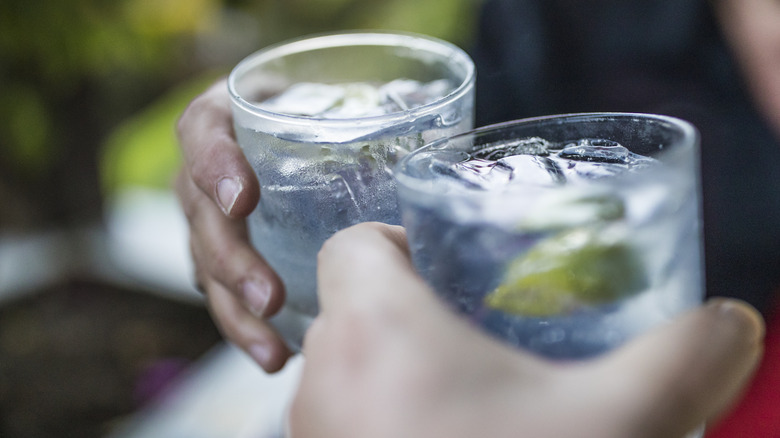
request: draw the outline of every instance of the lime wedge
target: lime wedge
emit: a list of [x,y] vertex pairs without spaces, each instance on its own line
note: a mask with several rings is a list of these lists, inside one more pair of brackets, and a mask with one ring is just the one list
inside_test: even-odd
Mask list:
[[565,313],[577,308],[607,303],[633,295],[646,287],[647,281],[642,264],[633,248],[624,241],[604,238],[608,230],[602,227],[588,227],[562,232],[542,241],[510,263],[506,271],[504,281],[483,300],[486,306],[513,314],[531,316],[547,316]]

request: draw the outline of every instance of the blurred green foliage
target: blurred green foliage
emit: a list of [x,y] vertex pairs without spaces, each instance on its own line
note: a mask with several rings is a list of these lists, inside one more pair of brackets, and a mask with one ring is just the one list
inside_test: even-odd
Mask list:
[[99,215],[101,211],[100,167],[104,167],[101,186],[109,192],[126,184],[165,188],[178,165],[178,152],[173,133],[175,121],[187,103],[213,79],[215,71],[225,73],[240,59],[265,45],[306,34],[343,29],[387,29],[417,32],[442,38],[467,47],[471,38],[479,0],[32,0],[3,0],[0,4],[0,142],[0,227],[9,216],[21,221],[55,222]]
[[75,81],[85,76],[106,76],[119,69],[144,73],[161,69],[184,37],[212,26],[222,2],[218,0],[37,0],[4,0],[0,9],[0,51],[5,61],[13,65],[22,66],[47,79],[55,81],[62,92],[70,91]]
[[25,85],[6,88],[0,97],[0,118],[5,126],[3,134],[4,142],[8,146],[4,153],[10,155],[24,173],[28,173],[45,166],[46,162],[54,158],[51,151],[47,150],[48,143],[52,134],[50,119],[51,115],[37,90]]
[[294,34],[304,34],[313,31],[324,31],[338,29],[386,29],[416,32],[444,39],[460,45],[467,45],[471,39],[480,0],[287,0],[278,2],[280,16],[284,18],[282,27],[292,28]]
[[222,3],[217,0],[129,0],[117,1],[95,0],[4,0],[0,7],[0,77],[6,90],[0,99],[0,128],[7,162],[18,164],[12,171],[19,177],[30,177],[47,170],[61,156],[63,147],[56,134],[65,134],[69,127],[60,125],[59,111],[69,111],[68,104],[88,88],[103,88],[108,100],[122,95],[112,96],[113,81],[121,80],[147,87],[157,76],[162,84],[169,69],[174,70],[185,61],[175,59],[177,55],[186,56],[186,50],[181,50],[187,39],[211,26]]

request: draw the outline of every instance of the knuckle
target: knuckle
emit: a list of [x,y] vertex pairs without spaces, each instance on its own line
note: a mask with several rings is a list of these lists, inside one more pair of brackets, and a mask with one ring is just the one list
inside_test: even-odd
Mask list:
[[189,245],[190,253],[192,257],[194,266],[194,272],[195,278],[201,281],[206,277],[203,271],[203,264],[201,260],[200,253],[201,255],[200,245],[197,241],[194,236],[191,235]]
[[182,211],[186,219],[192,233],[196,232],[197,223],[197,219],[199,214],[198,210],[194,204],[196,204],[185,197],[181,197],[180,202]]
[[203,113],[209,113],[211,104],[207,91],[199,95],[189,102],[179,117],[176,123],[176,131],[180,139],[185,136],[191,126],[191,123],[196,123]]
[[213,164],[211,160],[212,153],[210,153],[209,149],[205,148],[197,152],[193,157],[189,165],[192,179],[198,187],[202,188],[208,186],[208,182],[211,178],[211,172]]
[[191,228],[194,227],[198,213],[198,211],[193,204],[193,203],[183,199],[181,203],[183,213],[189,224]]
[[202,269],[199,268],[196,264],[193,270],[192,278],[193,284],[199,292],[203,294],[203,295],[207,295],[208,291],[206,277],[203,273]]
[[241,325],[241,319],[236,315],[234,310],[231,310],[232,305],[225,304],[225,296],[218,297],[216,293],[209,293],[205,296],[207,297],[208,309],[217,328],[223,337],[234,343],[241,348],[248,344],[243,333]]
[[231,292],[235,292],[234,288],[238,286],[239,280],[234,273],[233,267],[238,265],[236,258],[236,252],[230,245],[211,245],[208,249],[209,256],[206,258],[209,262],[207,268],[212,276],[229,288]]
[[212,267],[215,274],[222,274],[229,265],[230,267],[229,258],[229,253],[223,248],[218,246],[216,247],[212,247],[210,251],[211,255],[210,259],[212,262]]
[[190,183],[189,176],[185,171],[180,171],[175,182],[175,189],[182,211],[187,219],[191,223],[197,211],[195,207],[195,203],[192,198],[191,190],[189,186]]
[[215,321],[221,334],[227,339],[234,343],[242,349],[246,350],[246,343],[244,340],[240,329],[232,318],[227,318],[220,315],[215,315]]
[[211,267],[206,263],[204,263],[203,255],[198,244],[192,243],[190,245],[190,251],[193,262],[193,274],[195,285],[202,294],[209,296],[214,284],[214,278]]
[[191,151],[188,167],[192,177],[198,187],[207,192],[214,188],[217,180],[223,176],[240,172],[241,168],[239,164],[242,156],[240,150],[237,149],[230,138],[225,135],[214,135],[211,139],[203,144],[196,150]]
[[197,275],[197,279],[201,280],[208,277],[217,281],[224,285],[232,284],[224,280],[229,276],[229,269],[231,265],[231,251],[225,247],[219,246],[208,246],[208,243],[205,244],[193,236],[190,240],[190,249],[195,267],[195,271]]

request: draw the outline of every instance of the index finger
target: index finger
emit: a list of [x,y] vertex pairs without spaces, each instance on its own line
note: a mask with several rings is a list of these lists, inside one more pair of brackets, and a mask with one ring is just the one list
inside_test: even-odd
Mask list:
[[236,141],[233,129],[229,98],[225,79],[217,82],[190,103],[181,116],[177,124],[177,134],[186,165],[195,184],[220,207],[228,217],[245,217],[255,208],[260,195],[259,183],[253,171]]

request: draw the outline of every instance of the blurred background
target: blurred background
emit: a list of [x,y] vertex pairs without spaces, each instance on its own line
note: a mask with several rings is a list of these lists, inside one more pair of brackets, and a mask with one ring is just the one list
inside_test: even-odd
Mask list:
[[[175,121],[189,101],[246,55],[268,44],[311,33],[344,29],[388,29],[418,32],[442,38],[468,49],[480,0],[3,0],[0,4],[0,436],[8,438],[130,436],[253,436],[273,433],[275,425],[261,424],[263,404],[252,397],[269,388],[289,389],[290,376],[267,377],[229,346],[223,343],[191,281],[186,226],[170,187],[180,161],[174,133]],[[223,403],[244,403],[241,408],[215,412],[211,405],[193,405],[199,396]],[[202,427],[206,410],[220,426]],[[282,402],[266,407],[274,415]],[[175,409],[190,412],[185,419]]]

